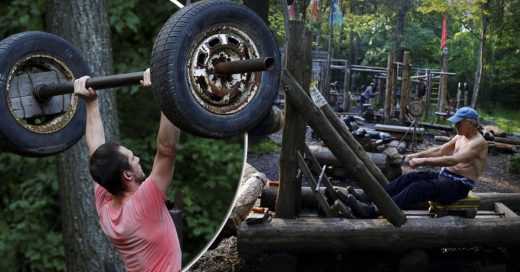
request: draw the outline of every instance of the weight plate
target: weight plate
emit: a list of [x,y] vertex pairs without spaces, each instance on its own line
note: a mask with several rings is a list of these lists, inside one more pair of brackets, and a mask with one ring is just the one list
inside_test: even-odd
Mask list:
[[[247,132],[260,122],[270,109],[278,90],[281,72],[280,57],[275,39],[271,31],[265,23],[255,12],[244,6],[235,2],[223,0],[210,0],[197,2],[182,9],[172,16],[161,30],[154,44],[151,63],[151,73],[155,98],[165,115],[182,130],[197,135],[212,138],[224,138]],[[275,69],[268,71],[236,74],[225,76],[214,73],[214,66],[220,62],[254,59],[272,56],[275,60]]]
[[78,141],[84,134],[86,115],[84,102],[73,95],[56,96],[44,102],[37,101],[32,95],[32,88],[39,84],[71,80],[79,76],[90,74],[88,66],[79,52],[67,41],[57,36],[42,32],[25,32],[8,37],[0,42],[0,116],[0,142],[12,152],[26,156],[44,156],[58,153],[68,148]]
[[409,102],[408,108],[411,115],[415,117],[419,117],[420,116],[424,113],[425,109],[424,105],[419,101],[415,101],[410,103]]

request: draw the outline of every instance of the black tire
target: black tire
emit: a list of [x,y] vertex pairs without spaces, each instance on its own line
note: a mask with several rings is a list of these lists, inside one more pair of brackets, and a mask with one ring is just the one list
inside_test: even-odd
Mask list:
[[[68,114],[62,114],[46,118],[49,123],[42,123],[42,128],[37,124],[29,127],[25,124],[24,120],[16,117],[10,107],[10,99],[8,87],[11,80],[24,67],[32,67],[33,64],[43,70],[49,68],[56,69],[70,80],[81,76],[90,74],[89,68],[79,51],[72,46],[69,42],[60,37],[44,32],[24,32],[8,37],[0,42],[0,143],[12,152],[20,155],[38,157],[55,154],[63,151],[75,144],[84,134],[86,118],[86,110],[84,101],[72,97]],[[53,119],[59,124],[50,126]]]
[[[155,98],[165,115],[182,130],[195,135],[211,138],[226,138],[246,132],[255,127],[269,111],[278,91],[281,71],[280,58],[276,41],[271,31],[266,24],[255,12],[244,6],[235,2],[223,0],[209,0],[197,2],[182,9],[173,15],[165,24],[157,37],[153,48],[151,64],[151,74]],[[220,112],[200,103],[192,92],[189,66],[190,52],[203,37],[215,29],[222,26],[228,26],[238,29],[247,35],[255,45],[260,57],[273,57],[275,61],[275,66],[273,70],[261,72],[261,78],[257,90],[245,104],[236,111]]]

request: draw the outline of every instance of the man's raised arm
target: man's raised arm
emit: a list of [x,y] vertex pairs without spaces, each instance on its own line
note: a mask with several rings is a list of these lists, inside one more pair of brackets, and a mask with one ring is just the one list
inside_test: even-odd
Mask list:
[[170,122],[162,112],[161,113],[160,127],[157,138],[157,151],[154,162],[151,175],[152,179],[157,185],[160,190],[165,193],[172,181],[172,180],[180,135],[180,130]]
[[96,149],[105,142],[105,135],[97,98],[97,93],[91,88],[87,89],[85,86],[86,80],[90,77],[84,76],[74,81],[74,93],[82,97],[86,101],[87,115],[87,119],[85,135],[86,139],[89,157],[93,154]]

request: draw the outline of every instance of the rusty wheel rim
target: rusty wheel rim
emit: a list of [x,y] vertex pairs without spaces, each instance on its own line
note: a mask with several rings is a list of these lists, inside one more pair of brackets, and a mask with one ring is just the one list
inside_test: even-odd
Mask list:
[[226,115],[235,113],[246,107],[258,91],[260,83],[261,73],[257,72],[245,73],[229,75],[219,75],[214,72],[214,67],[217,63],[228,61],[246,60],[260,57],[257,46],[247,34],[236,27],[227,25],[218,25],[209,28],[195,39],[194,45],[189,53],[188,69],[189,83],[191,93],[199,104],[205,109],[212,113],[222,115]]
[[[6,94],[7,102],[10,111],[14,118],[21,126],[30,131],[41,134],[49,134],[54,133],[66,127],[73,118],[79,107],[79,98],[74,95],[64,95],[64,103],[68,103],[67,111],[63,113],[57,114],[35,116],[30,118],[25,118],[18,113],[13,106],[13,99],[18,99],[11,96],[11,88],[18,88],[12,84],[14,78],[24,75],[30,76],[35,73],[53,71],[57,77],[63,77],[70,81],[74,79],[72,71],[60,60],[50,55],[42,53],[43,54],[34,54],[26,57],[18,61],[11,70],[7,79]],[[31,82],[33,88],[40,82]]]

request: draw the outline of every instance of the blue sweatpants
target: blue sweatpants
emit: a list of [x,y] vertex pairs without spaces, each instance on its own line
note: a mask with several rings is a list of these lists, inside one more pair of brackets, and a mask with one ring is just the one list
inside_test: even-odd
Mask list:
[[383,187],[392,198],[399,208],[404,209],[408,209],[411,205],[427,201],[435,201],[444,204],[449,204],[466,197],[471,188],[463,183],[440,175],[439,172],[431,171],[425,171],[421,172],[415,172],[404,174]]

